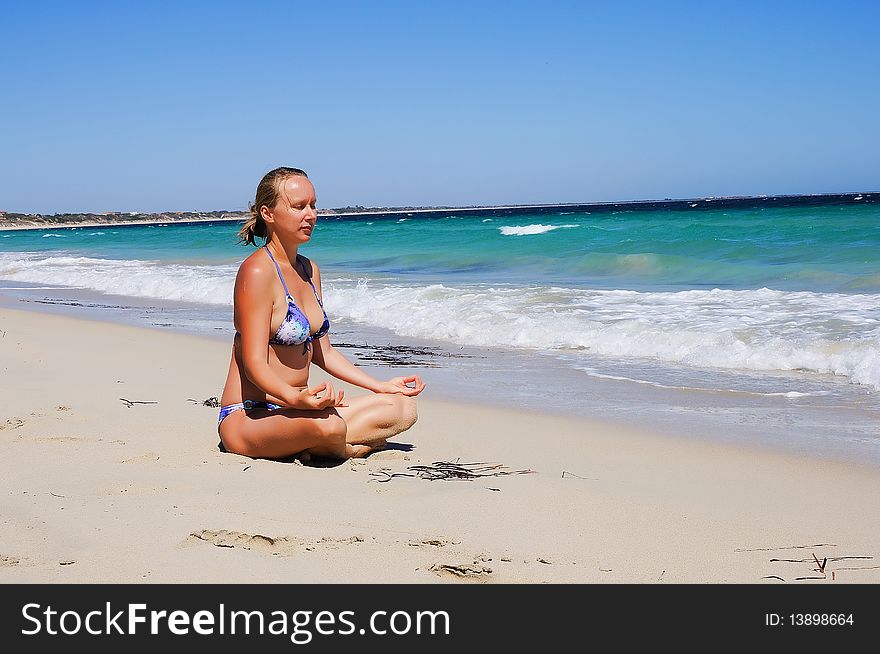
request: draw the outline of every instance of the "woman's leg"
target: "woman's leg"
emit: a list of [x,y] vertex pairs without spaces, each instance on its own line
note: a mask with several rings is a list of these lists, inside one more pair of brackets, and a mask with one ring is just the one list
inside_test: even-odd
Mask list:
[[335,410],[307,411],[286,408],[272,411],[266,410],[234,411],[223,420],[219,429],[221,439],[227,451],[255,458],[279,459],[301,454],[335,458],[348,458],[354,456],[363,456],[370,451],[346,444],[346,423]]
[[347,427],[346,440],[349,444],[375,447],[383,447],[385,439],[392,437],[410,428],[417,421],[416,399],[400,394],[387,394],[380,393],[346,399],[347,406],[336,407],[336,411],[345,421]]

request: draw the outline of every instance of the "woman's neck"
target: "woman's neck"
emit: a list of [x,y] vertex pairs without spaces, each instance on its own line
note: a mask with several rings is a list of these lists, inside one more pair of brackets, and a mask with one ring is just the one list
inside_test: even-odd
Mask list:
[[296,260],[298,247],[295,243],[294,245],[283,246],[278,240],[270,238],[265,245],[269,248],[276,260],[280,260],[280,262],[285,262],[293,267],[292,262]]

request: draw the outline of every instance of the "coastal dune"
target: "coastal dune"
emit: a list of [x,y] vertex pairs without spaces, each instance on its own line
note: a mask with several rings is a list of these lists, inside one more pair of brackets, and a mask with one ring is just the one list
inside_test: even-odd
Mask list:
[[[877,583],[880,579],[878,468],[714,442],[684,431],[676,438],[608,423],[456,403],[433,398],[430,384],[419,400],[419,421],[388,449],[362,460],[320,465],[248,459],[219,450],[213,398],[220,397],[231,345],[209,338],[2,308],[0,314],[0,454],[4,461],[0,577],[3,582],[394,583]],[[435,462],[496,464],[477,478],[431,480],[418,476],[418,466],[436,470]],[[365,392],[345,385],[348,396]],[[313,383],[325,377],[315,368]]]

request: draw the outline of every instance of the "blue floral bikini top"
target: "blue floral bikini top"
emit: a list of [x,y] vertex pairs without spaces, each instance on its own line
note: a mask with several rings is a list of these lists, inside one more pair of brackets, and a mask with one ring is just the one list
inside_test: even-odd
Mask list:
[[303,354],[311,348],[311,341],[321,338],[329,332],[330,323],[310,276],[307,277],[324,316],[324,322],[316,333],[310,334],[311,327],[308,319],[295,303],[285,282],[279,266],[267,246],[263,246],[275,265],[280,280],[284,288],[288,305],[288,310],[286,315],[274,336],[269,340],[269,344],[280,345],[304,345]]

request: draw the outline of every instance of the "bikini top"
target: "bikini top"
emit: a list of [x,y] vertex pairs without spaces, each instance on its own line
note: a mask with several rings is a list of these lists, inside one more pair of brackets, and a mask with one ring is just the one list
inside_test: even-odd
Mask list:
[[285,282],[279,266],[267,246],[263,246],[275,265],[280,280],[284,288],[288,305],[288,310],[286,315],[274,336],[269,340],[269,344],[280,345],[304,345],[303,354],[311,348],[311,341],[321,338],[328,333],[330,326],[329,320],[307,270],[307,277],[324,316],[324,322],[316,333],[310,334],[311,326],[308,319],[295,303]]

